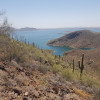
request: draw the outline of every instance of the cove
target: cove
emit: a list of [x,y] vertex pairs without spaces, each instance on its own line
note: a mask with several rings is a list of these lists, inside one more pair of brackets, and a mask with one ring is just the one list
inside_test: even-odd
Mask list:
[[[69,34],[67,33],[71,32],[79,30],[82,30],[79,28],[66,28],[68,29],[65,28],[61,29],[39,29],[32,31],[15,31],[14,33],[16,37],[16,34],[19,40],[19,41],[23,41],[21,40],[26,39],[27,42],[31,44],[34,42],[37,47],[39,47],[41,49],[46,49],[53,50],[54,51],[54,55],[58,55],[63,56],[63,53],[67,51],[72,50],[72,48],[63,46],[64,47],[57,46],[53,47],[55,46],[51,46],[47,45],[47,42],[54,39],[58,38],[65,35],[65,34]],[[97,32],[100,32],[100,29],[96,30],[98,29],[90,29]]]

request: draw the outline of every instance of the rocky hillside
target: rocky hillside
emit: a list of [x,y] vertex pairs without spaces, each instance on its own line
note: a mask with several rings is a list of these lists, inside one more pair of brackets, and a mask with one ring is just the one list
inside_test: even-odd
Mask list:
[[57,76],[56,76],[50,72],[48,72],[44,74],[38,71],[39,70],[34,70],[35,63],[38,63],[34,61],[32,67],[28,68],[22,67],[14,61],[10,62],[12,63],[4,62],[0,62],[0,100],[91,100],[92,96],[88,93],[83,90],[79,89],[79,87],[72,83],[67,81],[61,80],[61,78]]
[[52,40],[47,43],[48,45],[57,46],[68,46],[74,48],[91,48],[100,47],[100,41],[99,43],[100,39],[100,34],[99,33],[86,30],[82,30],[78,31],[72,32],[60,38],[53,40]]
[[[41,50],[37,48],[34,44],[30,45],[25,42],[20,42],[10,38],[8,34],[3,34],[5,33],[0,32],[0,100],[93,100],[93,98],[95,98],[94,100],[99,100],[99,90],[97,90],[100,85],[98,80],[95,79],[95,83],[92,76],[92,78],[84,75],[84,76],[81,82],[79,75],[81,75],[80,74],[78,70],[76,69],[74,74],[72,71],[72,69],[67,62],[62,59],[64,59],[63,57],[59,57],[52,55],[52,53],[48,50]],[[85,76],[85,80],[84,78]],[[89,79],[89,83],[88,81]]]

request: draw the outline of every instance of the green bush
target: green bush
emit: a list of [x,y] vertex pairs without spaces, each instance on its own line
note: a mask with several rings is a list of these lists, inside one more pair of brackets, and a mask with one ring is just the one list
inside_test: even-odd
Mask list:
[[71,69],[67,68],[63,70],[62,71],[62,76],[67,80],[72,80],[73,78],[73,74]]
[[61,65],[55,64],[54,64],[52,68],[53,73],[55,73],[55,74],[62,71],[63,69]]

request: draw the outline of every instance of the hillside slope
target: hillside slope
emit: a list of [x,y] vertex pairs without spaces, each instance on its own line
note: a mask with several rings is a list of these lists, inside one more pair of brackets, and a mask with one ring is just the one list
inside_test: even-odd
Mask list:
[[85,66],[85,71],[86,69],[89,73],[90,71],[92,76],[98,76],[96,77],[100,78],[100,48],[96,48],[98,49],[86,50],[80,50],[78,49],[69,51],[64,53],[65,58],[68,62],[69,60],[69,63],[72,63],[72,58],[75,59],[75,66],[78,66],[78,61],[79,61],[82,54],[86,55],[85,56],[85,62],[84,60]]
[[[60,79],[60,77],[58,77],[53,74],[49,72],[45,74],[41,73],[40,72],[36,70],[34,72],[34,68],[31,67],[29,68],[22,67],[19,65],[14,61],[13,60],[10,64],[6,63],[7,65],[3,64],[5,63],[0,62],[0,100],[72,100],[70,99],[77,100],[91,100],[91,95],[88,93],[82,90],[75,86],[71,83],[66,81],[59,81]],[[34,64],[33,67],[35,66]],[[35,61],[34,63],[36,63]]]
[[[83,84],[80,83],[79,72],[77,69],[73,75],[72,69],[69,67],[68,63],[63,60],[60,60],[63,58],[56,57],[56,59],[54,55],[52,55],[50,51],[42,50],[38,49],[35,45],[31,45],[20,42],[10,38],[9,35],[3,34],[0,33],[0,99],[3,100],[72,100],[70,99],[77,100],[94,100],[91,98],[95,97],[96,93],[96,91],[99,93],[96,89],[96,88],[97,87],[93,88],[89,87],[90,83],[89,84],[87,83],[88,77],[85,77],[86,81],[83,79]],[[90,80],[91,82],[93,87],[94,87],[94,85],[99,87],[100,85],[98,80],[95,80],[95,83],[92,83],[92,81],[94,81],[92,77]],[[73,82],[77,79],[77,83]],[[85,81],[86,86],[84,84]],[[88,88],[86,88],[87,85]],[[74,81],[71,80],[73,79]]]
[[74,48],[93,48],[100,47],[100,41],[99,43],[100,39],[100,34],[99,33],[86,30],[82,30],[78,31],[72,32],[64,36],[54,40],[52,40],[47,43],[48,45],[57,46],[68,46]]
[[[74,84],[70,82],[64,80],[59,76],[57,76],[50,71],[49,69],[51,68],[50,62],[49,60],[49,64],[44,63],[44,59],[45,61],[47,58],[46,53],[47,52],[43,53],[44,51],[39,50],[38,48],[34,47],[31,45],[24,44],[9,38],[9,36],[1,34],[0,35],[0,100],[71,100],[69,99],[78,100],[91,100],[92,96],[87,92],[83,90],[78,88],[78,86],[74,86]],[[42,57],[42,61],[40,60],[38,56],[40,56]],[[35,53],[38,52],[35,56],[34,52]],[[48,53],[48,55],[52,55],[50,54]],[[32,51],[32,55],[31,53]],[[44,57],[45,55],[45,59]],[[50,58],[49,59],[50,61]]]

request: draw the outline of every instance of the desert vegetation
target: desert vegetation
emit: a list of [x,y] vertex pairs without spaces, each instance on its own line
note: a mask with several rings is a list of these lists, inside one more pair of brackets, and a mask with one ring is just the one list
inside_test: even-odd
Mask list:
[[[96,91],[97,92],[98,92],[97,89],[100,88],[100,80],[97,80],[99,79],[95,77],[91,77],[88,72],[85,71],[84,66],[84,54],[82,55],[81,62],[79,60],[79,66],[75,66],[75,62],[73,59],[72,63],[73,63],[72,65],[67,62],[65,57],[63,56],[56,56],[52,54],[52,51],[48,50],[43,50],[38,48],[34,43],[32,44],[28,44],[27,41],[25,41],[21,42],[16,39],[14,39],[10,37],[13,32],[7,22],[7,20],[4,20],[4,21],[0,28],[0,62],[4,62],[2,63],[6,66],[9,65],[13,62],[16,62],[19,66],[23,66],[21,68],[17,68],[18,71],[20,72],[24,72],[25,69],[25,74],[26,76],[30,76],[34,74],[35,72],[39,71],[39,75],[41,72],[43,76],[44,73],[44,75],[48,73],[54,73],[55,75],[54,77],[60,76],[60,81],[64,79],[65,80],[70,82],[74,82],[76,84],[80,87],[85,86],[81,89],[85,90],[83,91],[92,92],[91,95]],[[41,84],[47,85],[48,84],[49,84],[44,78],[39,76],[40,81],[41,79]],[[83,95],[83,97],[84,97],[87,95],[84,96],[85,93],[77,89],[74,89],[76,93]],[[21,80],[16,82],[21,85],[23,84],[25,85],[29,84],[27,80],[27,82],[25,81],[21,82]],[[13,91],[19,95],[22,93],[17,90],[15,90]],[[85,89],[85,87],[88,87],[92,89],[91,91]],[[1,68],[0,66],[0,70],[4,70]],[[55,91],[55,86],[54,89]],[[57,88],[56,90],[58,91]],[[22,99],[25,100],[27,99]],[[84,69],[84,73],[83,71]],[[17,78],[16,80],[18,80]],[[9,84],[10,86],[10,83]],[[88,97],[88,94],[87,96]]]

